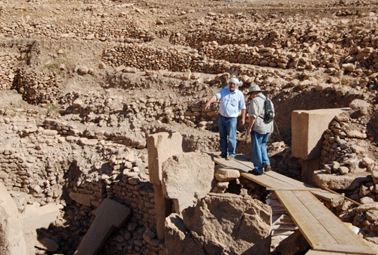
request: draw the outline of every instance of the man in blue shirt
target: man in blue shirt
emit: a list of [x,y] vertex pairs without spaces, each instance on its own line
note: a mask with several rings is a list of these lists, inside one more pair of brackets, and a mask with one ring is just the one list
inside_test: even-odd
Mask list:
[[219,128],[221,156],[222,157],[230,160],[235,158],[236,153],[236,142],[237,144],[236,135],[237,119],[241,111],[241,124],[245,125],[246,108],[244,94],[237,87],[242,83],[236,78],[230,78],[228,85],[212,96],[206,104],[204,109],[209,109],[211,104],[212,103],[220,99],[219,112]]

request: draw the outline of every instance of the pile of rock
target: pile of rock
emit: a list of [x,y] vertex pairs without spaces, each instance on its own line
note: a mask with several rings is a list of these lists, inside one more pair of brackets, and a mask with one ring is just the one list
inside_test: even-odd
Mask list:
[[[315,175],[315,182],[321,186],[336,190],[347,190],[348,196],[358,201],[366,202],[371,201],[376,201],[377,197],[378,191],[371,179],[371,175],[375,168],[377,158],[375,157],[376,147],[370,143],[372,142],[367,140],[366,121],[365,117],[369,108],[369,104],[362,100],[355,99],[350,105],[356,110],[337,115],[331,123],[329,128],[324,135],[323,145],[321,155],[321,164],[325,169]],[[332,176],[334,176],[334,181],[332,181]]]
[[[225,193],[230,188],[232,191],[232,188],[228,186],[230,186],[230,182],[232,182],[234,186],[236,184],[240,184],[240,179],[239,181],[240,176],[240,172],[237,170],[230,168],[226,168],[218,166],[216,166],[215,169],[214,176],[217,181],[216,185],[212,191],[212,192],[217,193]],[[246,190],[245,190],[241,192],[246,194]]]
[[45,103],[49,103],[59,96],[60,89],[59,88],[62,81],[62,77],[53,72],[39,72],[34,69],[22,68],[24,69],[19,70],[19,77],[16,87],[20,93],[24,95],[24,97],[29,103],[34,104]]
[[377,245],[378,245],[378,241],[377,232],[378,228],[377,224],[378,216],[378,203],[366,203],[348,211],[348,217],[350,221],[356,227],[360,228],[359,234],[363,236],[364,238]]

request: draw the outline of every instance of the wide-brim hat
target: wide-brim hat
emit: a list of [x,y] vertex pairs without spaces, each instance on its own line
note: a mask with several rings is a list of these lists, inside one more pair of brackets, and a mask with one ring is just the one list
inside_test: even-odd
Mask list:
[[251,85],[249,88],[249,93],[248,94],[255,92],[262,92],[263,90],[257,85]]

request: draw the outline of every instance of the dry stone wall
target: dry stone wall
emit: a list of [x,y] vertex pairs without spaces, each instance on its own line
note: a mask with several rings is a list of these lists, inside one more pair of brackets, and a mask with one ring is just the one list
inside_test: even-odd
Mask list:
[[20,67],[29,61],[30,57],[30,49],[35,41],[32,40],[1,40],[0,61],[0,68],[1,66],[0,75],[0,90],[6,90],[12,88],[13,83],[18,73]]
[[[291,156],[290,146],[284,142],[290,140],[290,120],[288,112],[297,109],[314,109],[320,107],[345,107],[356,97],[375,105],[378,85],[377,16],[373,1],[343,1],[309,4],[314,9],[292,10],[303,5],[292,4],[288,15],[281,15],[283,2],[266,3],[270,10],[266,11],[246,5],[239,11],[233,9],[233,3],[218,4],[205,2],[191,2],[184,8],[150,1],[127,4],[114,1],[72,1],[56,3],[35,0],[27,2],[13,1],[0,1],[0,90],[4,93],[14,87],[29,105],[12,102],[0,111],[0,177],[16,201],[19,211],[27,204],[61,203],[65,208],[56,224],[49,229],[40,230],[41,234],[57,244],[65,255],[73,252],[94,218],[93,210],[107,197],[128,205],[134,211],[129,223],[114,233],[104,250],[111,253],[154,254],[162,253],[165,245],[155,237],[153,192],[148,177],[145,151],[147,135],[163,131],[182,133],[186,151],[213,151],[218,149],[218,138],[216,132],[218,104],[213,104],[211,109],[204,111],[203,104],[209,96],[226,84],[231,75],[237,76],[245,83],[239,88],[246,94],[249,85],[255,83],[264,88],[277,107],[277,131],[269,150],[274,169],[300,180],[301,167]],[[336,119],[324,137],[322,161],[325,176],[336,175],[351,183],[357,179],[350,174],[362,171],[364,178],[348,190],[338,189],[360,202],[369,203],[377,199],[377,176],[375,172],[376,134],[367,128],[377,124],[368,117],[377,110],[362,104],[361,109],[346,120]],[[363,234],[370,237],[376,233],[375,205],[351,210],[346,206],[340,209],[343,217],[363,229]],[[250,144],[242,139],[238,144],[238,153],[250,155]],[[225,192],[231,184],[218,176],[219,180],[214,192]]]
[[[362,100],[356,99],[350,105],[352,111],[343,113],[336,116],[325,132],[320,159],[322,170],[315,171],[314,180],[319,186],[345,193],[346,196],[358,202],[354,204],[352,202],[346,203],[336,209],[337,213],[344,221],[349,222],[361,229],[361,234],[371,239],[368,239],[376,244],[378,240],[373,233],[376,231],[376,205],[378,190],[376,178],[377,160],[377,150],[374,144],[374,136],[371,134],[372,130],[366,130],[367,122],[371,120],[366,116],[371,110],[371,105]],[[370,139],[366,139],[369,135]],[[354,205],[358,203],[359,206]]]
[[54,102],[54,99],[59,96],[60,91],[59,87],[62,82],[62,78],[61,75],[57,75],[57,73],[46,71],[39,72],[33,69],[22,68],[18,73],[18,77],[16,87],[20,93],[24,95],[24,97],[29,103],[34,104],[47,103]]
[[[200,20],[185,34],[178,33],[170,38],[173,44],[191,47],[176,48],[173,50],[152,48],[146,45],[125,44],[116,48],[106,50],[103,56],[105,62],[112,66],[132,66],[141,69],[182,71],[189,70],[197,72],[224,72],[226,68],[237,68],[231,63],[252,64],[256,66],[267,66],[286,69],[305,70],[316,70],[320,68],[328,69],[337,76],[343,73],[354,76],[365,76],[366,83],[362,82],[362,86],[370,85],[376,82],[374,72],[378,71],[378,54],[376,50],[378,39],[375,30],[361,30],[358,22],[348,27],[343,19],[328,20],[324,19],[315,25],[300,21],[297,16],[295,20],[269,19],[262,28],[257,21],[255,24],[244,24],[242,29],[231,21],[236,17],[208,13],[204,21]],[[364,17],[372,27],[376,26],[376,18],[374,12]],[[206,19],[216,19],[217,23]],[[223,22],[223,26],[218,26],[219,22]],[[346,37],[343,41],[337,39]],[[333,23],[330,30],[329,23]],[[287,22],[293,25],[288,27]]]
[[[140,122],[135,118],[161,122],[169,124],[174,122],[192,127],[216,131],[217,106],[215,103],[210,111],[205,111],[202,106],[209,95],[222,87],[227,81],[230,76],[230,65],[232,65],[231,71],[236,69],[240,74],[240,79],[245,83],[239,88],[246,93],[249,84],[257,83],[266,88],[270,97],[274,98],[278,93],[300,91],[306,91],[314,89],[325,92],[335,90],[342,94],[359,94],[362,87],[370,86],[375,83],[376,77],[372,75],[364,80],[341,77],[340,78],[306,71],[295,71],[297,79],[277,69],[260,69],[254,66],[246,67],[237,64],[221,61],[222,69],[217,69],[217,72],[229,70],[214,76],[203,75],[189,71],[176,73],[168,71],[143,71],[123,65],[116,67],[119,71],[114,72],[88,68],[84,66],[77,66],[71,70],[60,69],[57,65],[53,70],[46,68],[39,72],[25,68],[21,69],[15,85],[19,92],[23,94],[24,99],[35,104],[40,103],[53,104],[50,106],[62,105],[59,113],[72,116],[72,120],[82,120],[96,123],[101,126],[116,126],[124,123],[125,118],[135,123]],[[62,80],[76,76],[85,79],[91,78],[97,79],[104,88],[137,89],[150,89],[152,85],[158,89],[163,87],[159,82],[164,81],[176,93],[180,96],[186,96],[187,100],[174,97],[162,100],[157,97],[139,97],[136,102],[122,104],[119,97],[110,100],[106,95],[94,93],[83,94],[75,92],[63,95],[59,87],[63,86]],[[126,141],[134,146],[143,147],[145,143],[141,142],[141,136],[135,141]],[[351,81],[356,90],[348,90],[343,86],[337,85],[341,83],[346,84]],[[122,110],[127,110],[126,116],[114,116]],[[288,129],[291,123],[280,125],[281,129]],[[155,55],[156,48],[147,46]],[[339,72],[329,69],[330,74],[335,74]],[[148,52],[143,52],[139,55],[148,56]],[[171,65],[178,66],[177,61],[173,61]],[[129,59],[126,55],[119,59]],[[40,44],[39,49],[43,50],[43,44]],[[138,74],[143,77],[134,78]],[[183,58],[178,62],[185,62]],[[205,72],[210,72],[205,67]],[[178,80],[181,85],[176,85]],[[151,60],[146,59],[146,63]],[[138,62],[142,63],[143,59]],[[109,112],[112,116],[107,115]],[[281,100],[278,96],[277,100]]]
[[[115,248],[119,252],[124,250],[138,252],[142,250],[161,250],[159,241],[154,240],[155,222],[153,191],[152,184],[148,182],[146,164],[130,150],[125,151],[124,147],[111,142],[103,143],[82,137],[64,135],[64,127],[58,131],[43,128],[42,121],[34,119],[31,115],[32,110],[3,111],[0,119],[2,140],[7,142],[2,143],[0,158],[1,165],[0,178],[12,195],[20,212],[29,204],[36,203],[43,205],[50,203],[62,204],[65,209],[60,222],[44,235],[59,244],[65,255],[76,248],[81,235],[85,233],[93,219],[92,212],[101,202],[105,198],[112,198],[128,205],[132,210],[132,216],[131,223],[119,230],[115,246],[109,245],[110,250]],[[57,239],[58,236],[66,236],[67,238]],[[147,239],[142,236],[150,232]],[[70,225],[62,224],[66,220]]]

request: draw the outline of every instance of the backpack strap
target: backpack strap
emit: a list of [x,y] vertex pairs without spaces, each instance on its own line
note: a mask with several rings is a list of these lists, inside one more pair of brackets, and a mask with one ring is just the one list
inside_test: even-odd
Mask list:
[[264,95],[261,93],[259,93],[258,96],[259,97],[264,100],[263,109],[262,115],[257,116],[261,118],[264,119],[265,109],[265,102],[268,98]]
[[267,98],[266,96],[261,93],[259,93],[258,96],[259,97],[263,99],[264,100],[268,99]]

